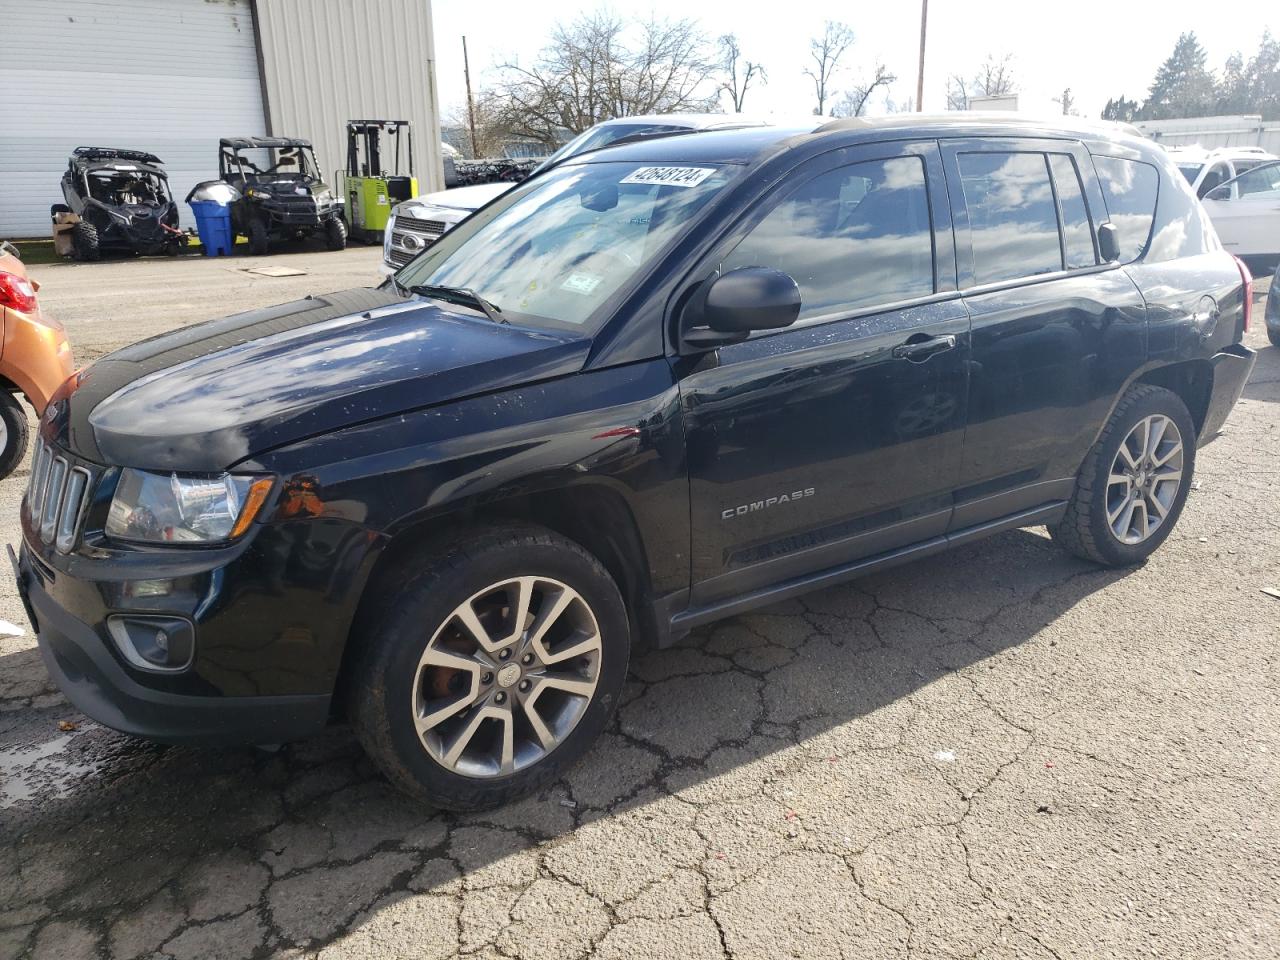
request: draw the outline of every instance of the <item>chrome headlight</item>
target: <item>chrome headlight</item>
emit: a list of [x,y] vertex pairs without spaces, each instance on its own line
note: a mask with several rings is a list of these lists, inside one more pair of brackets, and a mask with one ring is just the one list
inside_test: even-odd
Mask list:
[[273,483],[272,477],[223,474],[219,475],[181,476],[175,473],[160,474],[125,468],[121,473],[105,524],[105,534],[116,539],[153,543],[217,543],[234,540],[246,531],[267,499]]

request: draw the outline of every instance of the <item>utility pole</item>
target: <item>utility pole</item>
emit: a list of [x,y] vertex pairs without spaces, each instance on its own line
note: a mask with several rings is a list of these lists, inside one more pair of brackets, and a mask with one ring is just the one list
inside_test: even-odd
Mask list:
[[917,88],[916,107],[917,112],[922,112],[923,106],[924,73],[926,40],[927,10],[928,0],[921,0],[921,18],[919,58]]
[[464,60],[464,73],[466,88],[471,143],[473,152],[472,159],[479,159],[473,98],[472,95],[466,39],[464,34],[462,41]]

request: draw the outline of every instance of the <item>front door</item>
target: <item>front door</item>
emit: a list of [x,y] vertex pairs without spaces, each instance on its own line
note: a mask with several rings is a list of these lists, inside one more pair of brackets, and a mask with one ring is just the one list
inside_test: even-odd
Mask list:
[[1212,195],[1202,201],[1227,251],[1238,256],[1272,256],[1280,252],[1280,162],[1257,166],[1220,187]]
[[962,446],[967,386],[968,318],[956,294],[950,222],[936,143],[855,148],[824,157],[795,172],[726,240],[708,266],[725,272],[750,265],[782,269],[797,281],[803,298],[800,319],[786,330],[760,332],[744,342],[677,360],[688,446],[692,517],[692,602],[699,606],[941,535],[951,514],[951,489]]

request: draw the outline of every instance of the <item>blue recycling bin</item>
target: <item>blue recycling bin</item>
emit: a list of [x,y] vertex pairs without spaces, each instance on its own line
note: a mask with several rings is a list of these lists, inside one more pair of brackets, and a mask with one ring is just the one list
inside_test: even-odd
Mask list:
[[202,246],[204,254],[208,256],[231,255],[234,250],[234,236],[229,205],[213,200],[189,200],[189,204],[195,217],[197,230]]

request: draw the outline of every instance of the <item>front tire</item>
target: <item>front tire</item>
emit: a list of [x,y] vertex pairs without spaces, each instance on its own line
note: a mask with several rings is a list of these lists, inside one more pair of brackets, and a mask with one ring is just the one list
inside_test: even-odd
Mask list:
[[1196,427],[1180,396],[1159,386],[1139,384],[1126,391],[1079,471],[1076,487],[1061,523],[1050,527],[1051,536],[1069,551],[1082,558],[1113,568],[1141,564],[1169,536],[1181,513],[1191,485],[1196,454]]
[[[1273,346],[1280,347],[1280,327],[1269,327],[1267,329],[1268,338]],[[1280,297],[1280,291],[1276,294]]]
[[616,584],[598,560],[575,543],[538,527],[514,524],[485,530],[441,546],[385,595],[377,606],[386,612],[363,639],[364,648],[353,666],[352,721],[366,752],[398,787],[444,810],[488,809],[534,792],[559,778],[603,731],[615,709],[626,674],[630,643],[626,612]]
[[86,262],[92,262],[100,260],[101,255],[98,232],[95,226],[91,223],[82,219],[72,227],[72,248],[76,259]]
[[29,428],[26,413],[22,406],[11,393],[3,392],[0,395],[0,479],[8,477],[23,460],[27,448]]
[[332,217],[325,223],[325,236],[327,248],[331,251],[340,251],[346,247],[348,233],[345,224],[340,217]]
[[255,217],[249,221],[248,230],[248,238],[249,254],[256,256],[265,256],[269,252],[270,240],[267,224],[260,218]]

